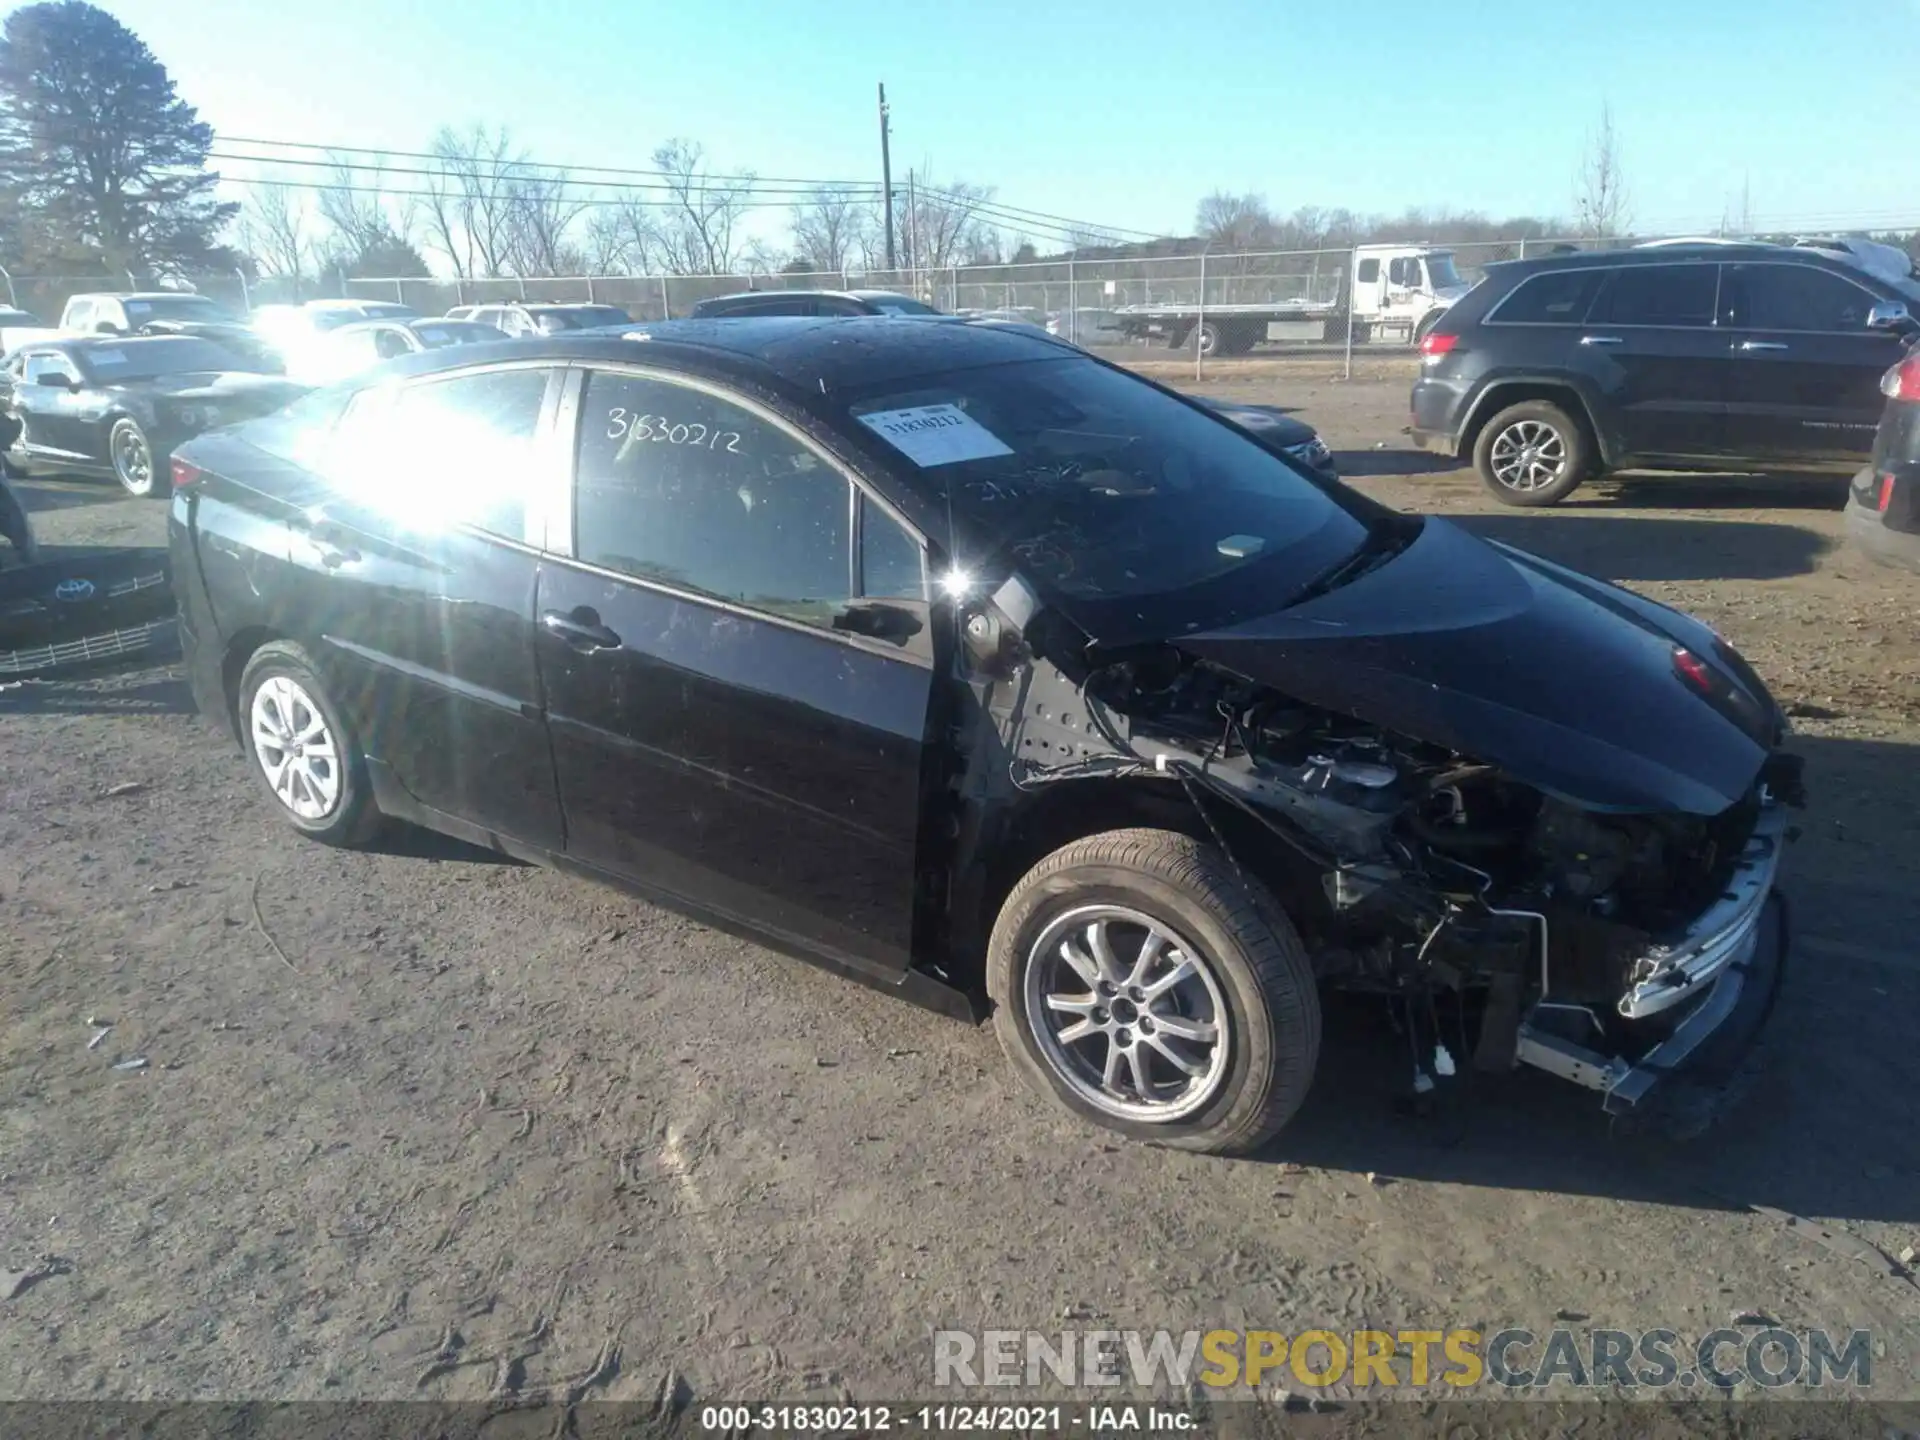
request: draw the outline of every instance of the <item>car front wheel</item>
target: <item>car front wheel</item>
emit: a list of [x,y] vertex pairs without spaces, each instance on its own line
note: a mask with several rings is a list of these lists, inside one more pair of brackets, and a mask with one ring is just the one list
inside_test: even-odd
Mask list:
[[365,843],[377,832],[381,818],[372,801],[364,755],[330,698],[306,653],[291,642],[275,642],[262,646],[248,661],[239,688],[239,715],[247,752],[255,773],[282,815],[302,833],[328,844],[350,847]]
[[1079,839],[1044,859],[1015,886],[1002,908],[990,943],[987,978],[999,1041],[1022,1077],[1077,1115],[1130,1137],[1212,1154],[1254,1151],[1287,1124],[1306,1096],[1317,1061],[1321,1014],[1311,969],[1297,934],[1271,897],[1252,888],[1217,850],[1175,832],[1136,828]]
[[1474,449],[1475,466],[1484,483],[1503,504],[1524,507],[1541,507],[1559,503],[1586,479],[1592,463],[1586,431],[1561,407],[1546,401],[1527,401],[1509,407],[1493,417],[1482,429]]

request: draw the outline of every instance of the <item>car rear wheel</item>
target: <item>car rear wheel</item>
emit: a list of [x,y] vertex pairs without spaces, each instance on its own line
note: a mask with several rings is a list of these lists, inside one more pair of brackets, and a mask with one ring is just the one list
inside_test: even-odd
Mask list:
[[1242,879],[1218,851],[1175,832],[1134,828],[1076,840],[1046,858],[1015,886],[998,916],[989,948],[987,979],[999,1041],[1022,1078],[1082,1118],[1137,1139],[1208,1153],[1235,1154],[1255,1150],[1284,1126],[1305,1098],[1316,1065],[1320,1034],[1319,998],[1302,944],[1277,903]]
[[1526,401],[1501,411],[1484,426],[1475,444],[1475,466],[1484,483],[1502,503],[1526,508],[1558,504],[1587,478],[1591,465],[1591,450],[1585,430],[1563,409],[1548,401]]
[[363,751],[328,696],[306,653],[292,643],[274,642],[261,647],[248,661],[239,688],[239,715],[247,752],[255,773],[284,818],[303,833],[324,843],[347,847],[363,844],[378,832],[380,816],[372,801]]
[[155,457],[146,433],[134,419],[124,417],[115,421],[109,433],[109,454],[116,477],[123,488],[136,497],[149,498],[157,492],[157,474]]

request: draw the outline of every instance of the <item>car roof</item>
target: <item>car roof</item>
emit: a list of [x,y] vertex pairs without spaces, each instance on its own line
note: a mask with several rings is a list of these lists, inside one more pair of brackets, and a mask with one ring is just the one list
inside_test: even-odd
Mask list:
[[657,363],[666,368],[745,379],[770,379],[792,388],[820,393],[858,389],[883,381],[1042,359],[1084,358],[1084,352],[1041,331],[967,321],[959,317],[833,317],[749,316],[710,320],[693,319],[604,327],[555,336],[502,341],[501,345],[432,352],[395,362],[387,373],[397,377],[461,368],[503,356],[589,363]]
[[749,299],[834,298],[867,299],[883,295],[891,297],[893,292],[871,291],[850,291],[819,288],[776,288],[731,292],[722,295],[706,297],[699,304]]
[[1636,246],[1631,248],[1578,251],[1497,262],[1485,267],[1506,274],[1526,274],[1559,269],[1609,268],[1643,265],[1667,265],[1686,262],[1731,263],[1744,259],[1806,265],[1816,269],[1840,270],[1856,275],[1865,273],[1830,252],[1812,248],[1779,246],[1760,242],[1731,242],[1705,239]]
[[185,298],[206,300],[210,303],[216,303],[209,297],[196,291],[176,290],[143,291],[80,292],[69,296],[68,304],[78,300],[95,300],[106,299],[123,301],[132,300],[151,300]]

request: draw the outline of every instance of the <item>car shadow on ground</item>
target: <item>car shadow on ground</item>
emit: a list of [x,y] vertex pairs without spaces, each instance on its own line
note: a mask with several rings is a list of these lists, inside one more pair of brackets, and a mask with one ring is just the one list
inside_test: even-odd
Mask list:
[[[1752,1090],[1711,1129],[1687,1143],[1619,1130],[1603,1113],[1599,1095],[1528,1067],[1490,1076],[1471,1072],[1450,1006],[1440,1006],[1441,1029],[1462,1073],[1440,1083],[1440,1104],[1431,1116],[1413,1117],[1397,1098],[1413,1073],[1409,1041],[1389,1024],[1386,1001],[1353,995],[1329,998],[1319,1072],[1305,1108],[1261,1157],[1347,1173],[1360,1185],[1406,1180],[1602,1197],[1695,1209],[1750,1210],[1793,1216],[1909,1223],[1920,1221],[1920,1129],[1911,1122],[1912,1016],[1920,1011],[1920,958],[1907,940],[1920,917],[1914,897],[1920,845],[1920,746],[1806,737],[1794,745],[1808,756],[1812,799],[1803,836],[1786,858],[1784,887],[1793,899],[1794,934],[1783,991],[1764,1039],[1764,1064]],[[1889,848],[1895,858],[1871,887],[1858,883],[1858,856]],[[1859,834],[1845,847],[1832,840],[1834,808],[1859,819]]]
[[463,863],[497,866],[522,867],[526,863],[514,857],[446,835],[410,824],[388,823],[367,849],[379,854],[434,863]]
[[1455,515],[1446,518],[1484,539],[1505,543],[1590,575],[1617,581],[1773,580],[1811,573],[1835,542],[1798,525],[1752,520],[1697,520],[1610,513],[1587,509]]
[[1374,449],[1370,450],[1337,450],[1332,453],[1335,466],[1342,478],[1418,477],[1460,470],[1460,462],[1447,457],[1423,451],[1406,449]]
[[1584,486],[1566,503],[1568,508],[1649,506],[1664,509],[1796,509],[1839,511],[1845,507],[1851,479],[1829,474],[1680,474],[1616,475]]

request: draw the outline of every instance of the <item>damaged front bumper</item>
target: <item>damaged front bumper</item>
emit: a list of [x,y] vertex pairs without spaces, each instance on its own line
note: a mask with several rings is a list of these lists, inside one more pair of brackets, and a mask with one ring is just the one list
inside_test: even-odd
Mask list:
[[45,561],[15,569],[0,570],[0,681],[53,677],[145,655],[164,648],[173,636],[175,606],[165,554],[148,550],[132,549]]
[[1604,1053],[1582,1042],[1603,1027],[1586,1009],[1542,1002],[1521,1023],[1515,1059],[1601,1093],[1610,1115],[1643,1114],[1671,1098],[1688,1116],[1684,1129],[1697,1130],[1750,1073],[1749,1059],[1774,1005],[1785,972],[1789,938],[1785,899],[1773,888],[1788,826],[1779,808],[1770,806],[1763,813],[1721,898],[1682,934],[1655,948],[1636,965],[1635,982],[1616,1007],[1629,1022],[1659,1016],[1667,1034],[1636,1058]]

